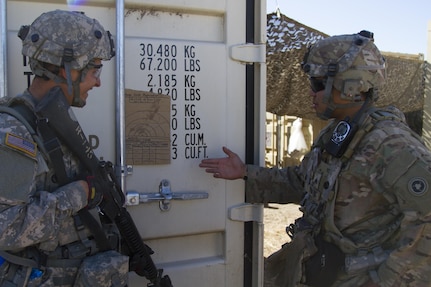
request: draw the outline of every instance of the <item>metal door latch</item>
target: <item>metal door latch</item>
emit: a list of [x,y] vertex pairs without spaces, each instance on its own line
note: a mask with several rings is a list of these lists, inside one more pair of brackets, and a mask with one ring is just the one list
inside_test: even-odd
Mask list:
[[176,193],[171,192],[171,189],[169,180],[163,179],[160,183],[158,193],[141,193],[133,191],[127,192],[126,197],[126,205],[132,206],[150,202],[159,201],[159,208],[163,211],[169,211],[171,204],[171,200],[186,200],[205,199],[209,197],[209,194],[206,192],[174,192]]

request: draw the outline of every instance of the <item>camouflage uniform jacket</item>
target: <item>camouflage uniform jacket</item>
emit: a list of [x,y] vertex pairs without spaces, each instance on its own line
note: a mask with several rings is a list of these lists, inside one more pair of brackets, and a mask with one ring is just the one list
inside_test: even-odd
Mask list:
[[[322,146],[331,136],[335,123],[330,123],[321,133],[312,148],[300,165],[281,169],[271,169],[248,165],[247,169],[246,194],[248,202],[259,203],[293,203],[300,204],[305,217],[307,216],[306,199],[314,199],[316,205],[330,179],[332,167],[342,162],[340,171],[335,173],[337,177],[330,192],[325,209],[320,211],[323,216],[321,227],[325,239],[337,245],[347,257],[358,258],[365,258],[377,250],[386,254],[385,259],[371,270],[358,272],[339,272],[335,286],[361,286],[371,278],[381,286],[431,286],[431,154],[417,136],[409,129],[401,112],[394,108],[389,108],[390,113],[397,115],[398,120],[391,118],[384,118],[374,122],[357,143],[350,157],[337,159],[327,153]],[[362,127],[371,122],[369,115]]]
[[[47,162],[33,138],[24,124],[16,118],[7,113],[0,113],[0,250],[27,257],[21,251],[34,247],[49,259],[77,258],[79,262],[88,254],[95,254],[90,249],[95,246],[94,242],[82,247],[82,239],[91,235],[90,231],[86,228],[78,232],[75,226],[74,215],[87,205],[87,195],[81,184],[76,180],[60,187],[52,180],[54,171],[48,167]],[[53,265],[44,270],[43,282],[28,282],[28,286],[71,286],[79,268],[78,262],[77,266],[57,266]],[[68,178],[75,178],[81,171],[80,165],[76,158],[65,145],[61,145],[66,172]],[[24,98],[26,102],[33,110],[36,103],[27,90],[23,95],[19,96]],[[64,255],[65,247],[76,246],[76,251],[82,254],[74,254],[70,247],[70,254]],[[65,280],[65,276],[70,278]]]

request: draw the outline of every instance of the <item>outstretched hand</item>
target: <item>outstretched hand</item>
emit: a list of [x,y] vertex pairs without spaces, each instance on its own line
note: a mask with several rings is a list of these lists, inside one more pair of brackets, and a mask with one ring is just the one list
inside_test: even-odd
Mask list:
[[217,178],[228,179],[232,180],[242,178],[246,175],[246,166],[236,153],[232,152],[231,150],[226,147],[223,147],[223,152],[228,156],[223,158],[217,158],[205,159],[200,162],[199,167],[204,168],[207,173],[213,173],[213,177]]

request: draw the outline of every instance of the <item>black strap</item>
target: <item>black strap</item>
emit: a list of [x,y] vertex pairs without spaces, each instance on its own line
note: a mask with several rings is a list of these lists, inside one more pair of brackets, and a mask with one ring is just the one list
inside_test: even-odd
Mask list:
[[39,130],[40,133],[43,140],[43,147],[40,147],[43,149],[45,158],[52,167],[55,172],[55,179],[57,184],[63,185],[71,181],[69,179],[67,176],[65,167],[63,159],[63,154],[60,143],[58,139],[55,134],[49,126],[47,119],[42,119],[38,120],[36,116],[32,110],[22,101],[16,100],[10,104],[11,109],[12,108],[20,114],[27,124],[31,126],[34,134],[32,134],[33,138],[36,134],[35,130]]
[[18,102],[14,102],[9,106],[18,112],[33,129],[35,132],[37,127],[36,122],[36,117],[32,110],[28,107],[22,102],[20,102],[16,101]]
[[59,140],[52,129],[49,126],[48,119],[38,119],[37,122],[38,129],[41,134],[42,138],[43,138],[44,146],[48,154],[55,172],[55,176],[58,184],[63,185],[71,182],[66,173],[65,165],[63,159],[63,153],[61,149],[61,145]]
[[3,250],[0,250],[0,256],[2,257],[9,262],[19,265],[35,268],[38,268],[39,266],[38,262],[32,259],[26,258],[12,254]]

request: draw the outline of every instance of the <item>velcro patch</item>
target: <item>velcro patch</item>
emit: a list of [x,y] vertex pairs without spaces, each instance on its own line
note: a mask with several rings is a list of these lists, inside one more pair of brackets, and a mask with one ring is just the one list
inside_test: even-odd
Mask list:
[[32,141],[18,136],[10,133],[6,133],[5,142],[6,145],[14,149],[24,152],[24,153],[33,157],[36,157],[37,151],[37,145],[36,143]]
[[408,188],[411,193],[416,196],[421,196],[425,194],[428,190],[428,183],[424,178],[420,177],[415,177],[411,179],[408,184]]

